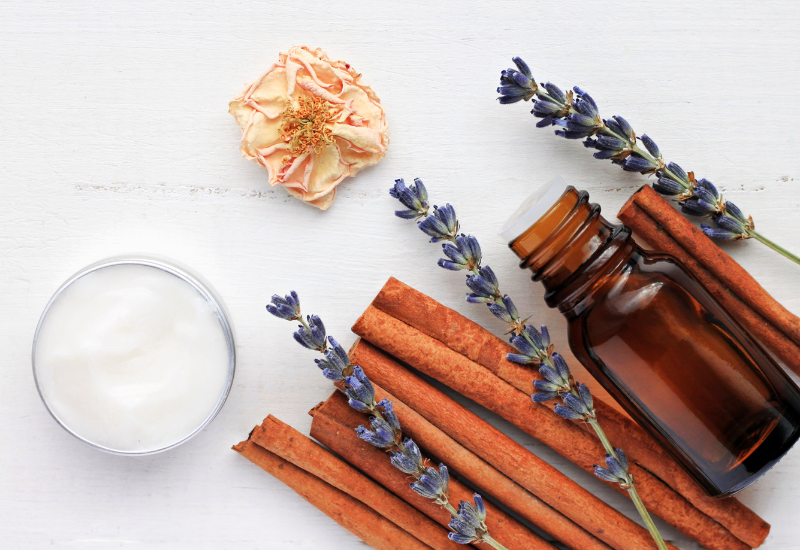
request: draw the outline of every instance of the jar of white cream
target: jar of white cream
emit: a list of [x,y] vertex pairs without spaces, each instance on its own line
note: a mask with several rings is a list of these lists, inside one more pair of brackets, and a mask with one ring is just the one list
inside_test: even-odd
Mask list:
[[35,381],[44,404],[58,423],[74,436],[101,450],[124,455],[145,455],[169,449],[183,443],[204,428],[219,412],[231,388],[235,366],[235,350],[232,330],[221,300],[198,276],[168,260],[137,256],[112,258],[95,263],[78,272],[58,289],[44,310],[35,333],[32,358]]

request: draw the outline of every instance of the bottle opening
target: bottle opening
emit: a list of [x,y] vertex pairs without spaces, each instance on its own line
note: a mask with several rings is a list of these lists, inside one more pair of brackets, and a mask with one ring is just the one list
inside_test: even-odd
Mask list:
[[563,194],[567,186],[566,182],[558,175],[527,198],[505,223],[501,231],[500,235],[507,243],[511,243],[520,236],[546,213],[547,213]]

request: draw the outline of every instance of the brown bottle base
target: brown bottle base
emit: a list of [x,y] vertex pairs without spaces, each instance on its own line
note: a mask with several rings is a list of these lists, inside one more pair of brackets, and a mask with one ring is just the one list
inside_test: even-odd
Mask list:
[[762,476],[781,460],[788,451],[800,438],[800,416],[791,413],[798,409],[798,403],[783,416],[762,443],[746,458],[726,474],[721,475],[711,486],[703,485],[707,492],[713,497],[725,497],[733,495],[750,485]]

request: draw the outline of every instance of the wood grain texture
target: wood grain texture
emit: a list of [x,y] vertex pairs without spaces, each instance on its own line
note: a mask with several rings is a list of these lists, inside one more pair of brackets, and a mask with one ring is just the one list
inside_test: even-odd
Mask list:
[[[386,191],[395,177],[423,177],[435,202],[452,202],[466,230],[480,237],[485,256],[520,309],[549,325],[557,347],[567,349],[565,321],[541,302],[541,288],[532,284],[497,234],[504,220],[527,195],[556,174],[588,192],[611,217],[644,179],[594,159],[579,143],[563,141],[535,126],[527,105],[499,106],[495,100],[498,73],[515,54],[525,57],[539,80],[588,88],[606,116],[623,114],[638,132],[651,135],[670,159],[714,182],[756,222],[757,229],[795,251],[800,250],[800,115],[794,107],[800,98],[800,3],[696,0],[586,3],[571,17],[568,6],[558,3],[413,1],[397,3],[279,1],[275,2],[157,2],[5,0],[0,5],[0,51],[4,52],[0,87],[0,288],[2,292],[0,383],[0,505],[0,548],[125,548],[144,545],[153,549],[265,548],[247,529],[256,523],[271,531],[267,548],[360,548],[361,543],[274,479],[245,464],[229,448],[271,411],[306,434],[311,421],[305,411],[331,392],[308,353],[290,340],[291,326],[269,317],[263,308],[272,293],[295,289],[346,347],[355,339],[347,330],[391,274],[498,333],[503,330],[485,310],[463,302],[462,275],[444,272],[434,264],[440,253],[408,223],[390,216],[394,206]],[[36,393],[30,371],[30,343],[38,317],[52,292],[74,271],[102,257],[133,251],[170,255],[200,271],[225,298],[237,333],[238,372],[230,398],[219,417],[199,437],[167,454],[131,459],[101,454],[73,439],[50,419]],[[354,65],[386,105],[391,142],[386,159],[344,185],[330,211],[320,213],[269,187],[265,171],[239,157],[239,130],[227,111],[227,102],[289,46],[306,43]],[[794,519],[800,492],[800,449],[795,449],[772,471],[739,497],[774,526],[764,550],[797,548],[800,526]],[[725,248],[792,312],[800,313],[799,268],[755,243],[736,243]],[[479,409],[479,413],[631,517],[637,516],[629,502],[506,423]],[[666,527],[665,536],[684,549],[696,548]]]

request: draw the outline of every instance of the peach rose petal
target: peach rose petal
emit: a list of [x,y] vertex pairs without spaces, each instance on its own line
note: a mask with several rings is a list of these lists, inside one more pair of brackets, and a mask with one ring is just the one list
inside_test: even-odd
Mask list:
[[343,147],[340,146],[340,153],[342,162],[347,164],[350,170],[356,172],[368,165],[369,159],[372,157],[370,153],[356,151],[347,146]]
[[361,117],[368,120],[371,119],[378,121],[383,120],[385,124],[384,111],[380,104],[373,102],[369,96],[363,94],[358,86],[345,85],[339,96],[342,100],[351,102],[355,111]]
[[329,62],[323,61],[308,51],[301,47],[293,47],[289,52],[290,57],[297,60],[309,73],[312,79],[321,87],[326,88],[335,84],[338,78]]
[[[308,151],[295,158],[289,163],[285,163],[285,169],[281,174],[280,178],[284,185],[302,190],[308,192],[308,177],[314,162]],[[306,166],[303,171],[298,171],[305,162]]]
[[252,83],[244,94],[243,97],[244,101],[250,100],[250,97],[255,90],[263,81],[267,76],[271,74],[276,67],[277,64],[273,64],[260,79]]
[[287,95],[287,88],[286,71],[283,67],[274,66],[271,72],[263,76],[258,85],[252,88],[245,94],[244,103],[247,107],[261,112],[270,119],[278,118],[285,107]]
[[315,159],[313,170],[310,175],[309,186],[307,190],[310,199],[313,200],[331,192],[339,182],[349,175],[350,171],[348,165],[342,162],[340,153],[337,146],[333,145],[324,149]]
[[346,177],[355,175],[359,170],[378,163],[385,154],[388,143],[387,127],[384,111],[376,94],[360,81],[360,75],[348,63],[330,60],[322,50],[300,46],[280,54],[279,59],[260,79],[245,87],[242,93],[230,103],[229,110],[242,130],[241,151],[243,155],[268,169],[270,184],[283,186],[293,196],[324,211],[333,203],[337,187]]
[[252,121],[243,136],[242,144],[246,149],[249,152],[264,148],[269,147],[273,144],[282,143],[281,138],[280,127],[281,123],[280,119],[272,119],[268,118],[260,112],[253,112]]
[[352,112],[353,110],[352,104],[353,100],[346,101],[340,98],[335,96],[329,92],[312,80],[308,78],[298,78],[297,85],[313,95],[321,98],[332,104],[341,104],[345,105],[345,108]]
[[352,148],[372,153],[383,153],[385,148],[382,142],[382,135],[378,130],[363,126],[352,126],[338,123],[333,126],[332,132],[334,136],[342,137]]
[[294,95],[297,78],[298,73],[302,67],[300,64],[294,61],[287,59],[286,64],[287,95],[287,97],[291,97]]
[[318,208],[325,211],[334,202],[336,190],[335,188],[329,193],[317,199],[308,200],[303,193],[291,188],[285,188],[289,193],[296,198],[301,200],[307,204]]

